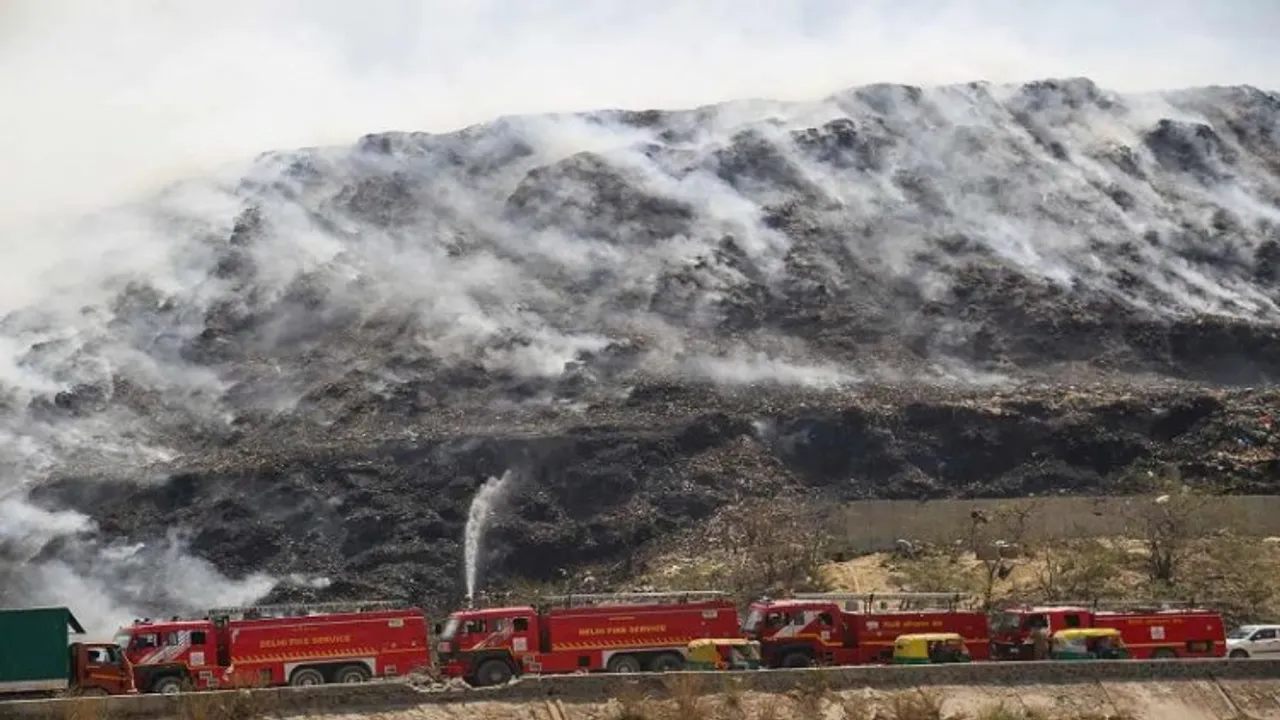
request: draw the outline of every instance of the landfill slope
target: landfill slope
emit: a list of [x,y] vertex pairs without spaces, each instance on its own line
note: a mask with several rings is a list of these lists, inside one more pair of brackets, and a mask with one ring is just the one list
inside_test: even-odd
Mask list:
[[15,372],[5,374],[0,444],[6,464],[0,535],[0,599],[10,604],[95,599],[90,621],[122,612],[159,613],[255,599],[395,597],[444,608],[461,598],[463,528],[472,496],[487,477],[513,473],[483,550],[485,579],[556,579],[592,564],[624,576],[639,547],[677,535],[738,498],[798,491],[848,499],[1120,492],[1132,470],[1165,461],[1234,480],[1240,492],[1274,492],[1277,475],[1269,383],[1280,367],[1280,96],[1251,87],[1214,87],[1144,95],[1118,95],[1079,77],[1012,86],[858,87],[807,103],[739,102],[693,109],[504,118],[449,134],[383,133],[343,146],[265,152],[233,185],[191,181],[144,205],[95,218],[86,233],[124,228],[157,243],[146,265],[115,266],[0,320],[0,336]]

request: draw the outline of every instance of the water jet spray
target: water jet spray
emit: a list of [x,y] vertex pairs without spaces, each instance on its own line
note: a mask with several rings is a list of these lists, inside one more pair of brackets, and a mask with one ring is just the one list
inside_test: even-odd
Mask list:
[[465,528],[464,547],[464,558],[466,590],[465,602],[468,610],[474,607],[476,585],[478,574],[479,555],[481,540],[491,518],[494,506],[508,486],[513,474],[508,469],[500,478],[490,477],[480,488],[471,503]]

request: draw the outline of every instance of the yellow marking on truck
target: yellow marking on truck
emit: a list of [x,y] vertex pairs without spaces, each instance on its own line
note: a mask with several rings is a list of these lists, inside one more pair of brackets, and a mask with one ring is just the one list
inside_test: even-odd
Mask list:
[[259,655],[237,658],[236,663],[292,662],[309,660],[376,655],[380,653],[374,648],[357,648],[339,652],[300,654],[281,654]]
[[633,642],[621,640],[601,640],[590,642],[556,643],[552,643],[552,651],[595,650],[602,650],[620,647],[647,647],[687,645],[694,638],[690,636],[682,637],[647,638],[643,641]]
[[653,625],[614,626],[599,628],[579,628],[577,634],[580,636],[586,636],[590,637],[612,635],[632,635],[667,632],[667,628],[665,624],[657,624]]
[[259,642],[259,648],[270,648],[294,647],[312,645],[350,643],[351,635],[329,635],[327,636],[311,636],[271,639],[265,639]]

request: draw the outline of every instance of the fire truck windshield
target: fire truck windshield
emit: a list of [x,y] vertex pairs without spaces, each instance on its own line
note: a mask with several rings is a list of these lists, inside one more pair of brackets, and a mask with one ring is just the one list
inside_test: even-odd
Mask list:
[[753,632],[757,631],[763,619],[763,614],[761,610],[753,608],[743,622],[742,627],[743,632]]
[[123,650],[128,649],[131,639],[131,634],[126,631],[120,631],[113,639],[114,643]]
[[993,620],[992,629],[997,632],[1005,632],[1020,630],[1022,615],[1015,613],[1010,613],[1006,612],[996,614]]
[[448,641],[453,639],[456,635],[460,625],[460,621],[459,617],[455,615],[451,615],[447,620],[440,634],[440,640]]

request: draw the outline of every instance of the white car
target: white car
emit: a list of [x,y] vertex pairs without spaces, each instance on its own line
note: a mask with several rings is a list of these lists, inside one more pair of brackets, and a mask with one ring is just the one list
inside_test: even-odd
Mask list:
[[1244,625],[1232,631],[1226,638],[1228,657],[1233,658],[1274,657],[1280,653],[1280,625]]

